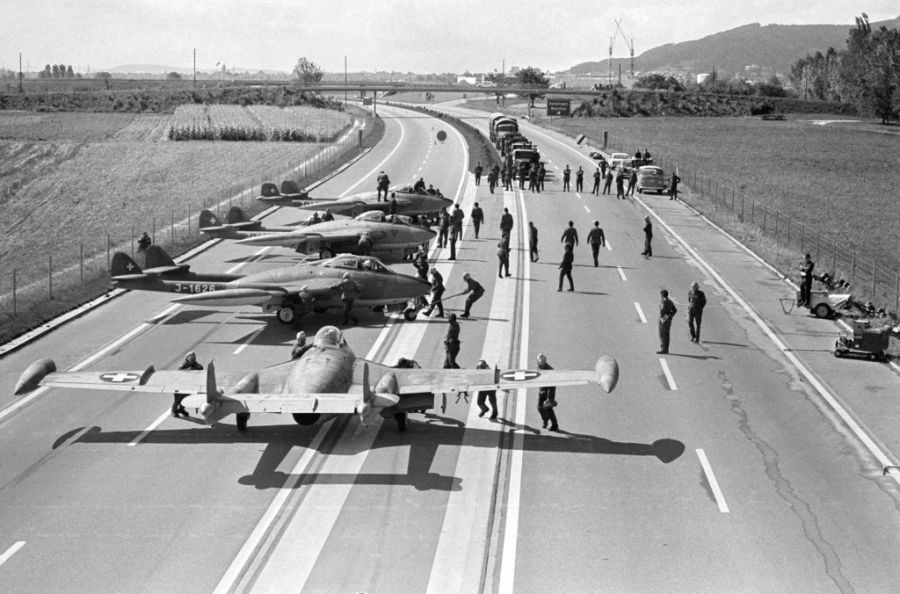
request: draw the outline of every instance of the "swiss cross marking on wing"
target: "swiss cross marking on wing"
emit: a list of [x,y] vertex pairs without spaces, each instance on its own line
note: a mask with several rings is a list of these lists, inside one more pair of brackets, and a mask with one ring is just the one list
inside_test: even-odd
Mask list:
[[508,381],[524,381],[534,379],[540,376],[539,372],[528,370],[516,370],[512,371],[508,371],[501,374],[501,378]]
[[134,373],[120,372],[118,373],[108,373],[99,375],[100,379],[106,382],[117,383],[122,383],[134,381],[139,379],[141,375]]

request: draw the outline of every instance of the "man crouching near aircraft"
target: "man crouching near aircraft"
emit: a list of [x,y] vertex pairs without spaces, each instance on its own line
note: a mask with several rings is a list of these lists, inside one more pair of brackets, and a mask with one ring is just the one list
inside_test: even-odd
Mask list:
[[[174,400],[171,412],[173,417],[177,417],[181,416],[188,417],[189,415],[186,409],[182,404],[183,399],[189,394],[183,394],[176,392],[174,395]],[[193,351],[188,353],[179,370],[203,370],[203,366],[196,360],[196,355]]]

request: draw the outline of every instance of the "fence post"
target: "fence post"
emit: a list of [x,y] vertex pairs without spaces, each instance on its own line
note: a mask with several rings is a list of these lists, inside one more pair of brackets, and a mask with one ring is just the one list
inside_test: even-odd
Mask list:
[[107,258],[107,270],[111,269],[110,268],[111,261],[110,248],[110,236],[108,232],[107,234],[106,248]]
[[[12,280],[13,288],[12,292],[13,304],[13,316],[17,318],[17,270],[13,268]],[[900,275],[898,275],[898,290],[900,290]]]
[[836,275],[837,274],[836,263],[836,240],[832,239],[832,274]]
[[170,230],[171,243],[174,245],[174,209],[170,210],[171,217]]
[[83,242],[80,246],[80,283],[83,287],[84,281],[84,255]]
[[49,299],[53,301],[52,284],[52,255],[48,255],[48,275],[49,295]]
[[135,254],[134,251],[134,235],[135,231],[134,230],[134,226],[132,223],[131,230],[131,256],[133,259]]
[[851,279],[850,281],[851,285],[855,285],[856,256],[855,250],[851,250]]
[[155,224],[155,214],[152,218],[152,243],[154,244],[156,243],[156,239],[155,232],[156,231]]
[[873,276],[872,281],[871,300],[873,303],[876,301],[877,267],[877,255],[873,255]]

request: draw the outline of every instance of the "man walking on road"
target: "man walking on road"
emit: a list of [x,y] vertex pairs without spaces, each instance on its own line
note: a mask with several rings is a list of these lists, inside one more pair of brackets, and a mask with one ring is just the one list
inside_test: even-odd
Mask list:
[[563,191],[570,191],[570,181],[571,171],[567,163],[563,171]]
[[478,239],[480,227],[484,220],[484,214],[477,201],[473,206],[470,216],[474,228],[475,238]]
[[[539,396],[537,404],[540,416],[543,422],[543,428],[547,428],[548,423],[550,423],[550,431],[559,431],[558,421],[554,410],[557,405],[555,398],[555,386],[548,386],[539,389]],[[537,356],[537,363],[538,369],[545,370],[549,370],[553,369],[549,364],[545,355],[542,353]]]
[[578,245],[579,241],[577,230],[574,227],[574,222],[570,220],[568,223],[568,226],[564,231],[561,237],[561,242],[573,249]]
[[466,282],[467,287],[464,293],[468,293],[467,299],[466,299],[464,312],[460,317],[466,318],[470,317],[471,306],[484,295],[484,287],[474,279],[473,279],[469,273],[465,273],[462,279]]
[[480,185],[481,178],[483,171],[483,167],[479,161],[474,169],[475,185],[478,186]]
[[460,349],[460,342],[459,338],[460,330],[456,315],[451,313],[448,318],[448,328],[444,339],[445,351],[445,359],[443,368],[448,369],[458,369],[459,365],[455,362]]
[[647,257],[652,257],[652,248],[651,244],[653,235],[652,224],[649,216],[645,216],[645,224],[643,228],[643,231],[645,235],[645,239],[644,250],[641,254]]
[[436,267],[431,267],[430,271],[431,275],[431,279],[432,299],[429,308],[425,313],[425,315],[430,317],[435,307],[437,307],[438,311],[437,317],[444,317],[444,310],[442,302],[442,296],[445,291],[445,289],[442,276]]
[[504,213],[501,217],[500,222],[501,237],[505,237],[509,238],[512,229],[514,225],[513,217],[509,212],[508,208],[504,208]]
[[605,245],[605,236],[603,230],[599,225],[599,221],[594,220],[594,226],[589,233],[587,240],[591,248],[595,267],[599,266],[598,259],[599,251],[600,247]]
[[569,283],[569,287],[568,291],[574,291],[574,286],[571,274],[574,260],[573,249],[572,244],[566,243],[563,259],[559,266],[559,279],[558,292],[562,292],[563,279],[567,278]]
[[529,245],[530,257],[532,262],[537,262],[539,258],[538,251],[538,231],[533,222],[529,221]]
[[656,354],[668,354],[669,350],[671,322],[674,316],[677,312],[677,309],[672,301],[668,297],[668,291],[664,289],[660,291],[660,302],[658,328],[660,343],[660,349]]
[[508,238],[499,240],[497,253],[499,262],[498,267],[498,278],[504,278],[504,269],[506,278],[507,277],[511,276],[509,269],[509,257],[510,251]]
[[583,169],[580,165],[576,173],[576,192],[583,192],[583,185],[584,173]]
[[702,320],[703,309],[706,304],[706,298],[704,292],[700,290],[698,282],[692,282],[688,296],[688,322],[691,339],[691,342],[699,343]]

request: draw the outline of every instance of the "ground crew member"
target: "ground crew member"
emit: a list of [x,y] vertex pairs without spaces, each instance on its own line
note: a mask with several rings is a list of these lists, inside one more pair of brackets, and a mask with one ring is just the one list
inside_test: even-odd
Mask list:
[[482,177],[483,167],[479,161],[474,169],[475,183],[476,186],[480,185],[481,175]]
[[343,324],[347,325],[351,319],[354,325],[358,324],[358,319],[352,315],[351,311],[356,297],[360,291],[359,287],[355,281],[351,278],[349,273],[345,272],[342,277],[342,281],[340,285],[341,293],[341,300],[344,305],[344,315]]
[[645,216],[645,224],[643,228],[643,231],[645,235],[645,239],[644,250],[641,254],[647,257],[652,257],[652,248],[651,244],[653,235],[652,224],[649,216]]
[[413,258],[413,264],[417,271],[417,276],[423,280],[427,280],[427,275],[429,267],[427,256],[423,247],[420,245],[417,251]]
[[319,223],[323,221],[323,219],[319,217],[318,211],[314,211],[310,218],[308,220],[308,225],[311,226]]
[[545,185],[546,170],[542,162],[538,169],[538,192],[542,192],[545,188],[544,183]]
[[528,163],[523,161],[520,165],[518,171],[519,189],[525,190],[525,179],[528,173]]
[[664,289],[660,291],[660,302],[658,326],[660,342],[660,349],[656,354],[668,354],[669,350],[670,334],[670,330],[673,317],[677,313],[677,309],[674,304],[668,297],[668,291]]
[[440,212],[439,219],[438,247],[441,248],[447,244],[448,240],[448,235],[450,227],[450,216],[445,206]]
[[583,183],[584,173],[583,168],[579,165],[576,175],[576,191],[579,192],[583,191]]
[[475,238],[478,239],[480,227],[484,220],[484,214],[477,201],[473,206],[470,216],[474,227]]
[[591,248],[595,267],[599,266],[598,259],[599,251],[600,247],[605,245],[605,236],[603,230],[599,225],[599,221],[594,220],[594,227],[588,234],[587,241]]
[[538,253],[538,231],[533,222],[529,221],[529,243],[530,257],[532,262],[536,262],[539,258]]
[[627,194],[633,196],[637,185],[637,178],[638,174],[636,169],[632,169],[631,174],[629,178],[629,183],[628,187]]
[[391,199],[389,203],[388,210],[388,215],[396,215],[397,211],[398,204],[396,199],[396,195],[393,191],[391,194]]
[[358,240],[357,249],[360,255],[366,256],[370,255],[371,250],[372,246],[372,241],[370,235],[367,233],[363,233]]
[[291,359],[297,359],[301,357],[311,345],[306,345],[306,337],[305,332],[301,331],[296,334],[294,346],[293,346],[291,355]]
[[504,190],[508,191],[512,191],[512,173],[511,168],[504,168],[502,173],[502,177],[504,185]]
[[497,170],[495,165],[495,168],[488,173],[488,179],[489,191],[493,194],[497,184],[498,174]]
[[611,193],[611,187],[613,179],[613,173],[611,167],[606,173],[604,179],[604,184],[602,192],[604,195]]
[[459,365],[455,362],[460,349],[460,342],[459,338],[460,328],[457,319],[456,314],[451,313],[448,318],[448,329],[444,339],[445,351],[445,359],[443,368],[448,369],[458,369]]
[[509,213],[508,208],[504,208],[504,213],[501,217],[500,222],[501,237],[505,236],[508,238],[514,225],[513,216]]
[[331,212],[331,211],[326,210],[323,215],[322,218],[322,222],[334,221],[334,216]]
[[691,342],[699,343],[702,320],[703,309],[706,304],[706,298],[704,292],[700,290],[698,282],[692,282],[688,296],[688,322],[691,339]]
[[469,273],[464,273],[463,278],[467,285],[467,289],[463,292],[469,294],[466,300],[464,313],[460,316],[467,319],[470,315],[471,306],[484,295],[484,287],[474,279],[473,279]]
[[413,191],[417,193],[425,193],[426,189],[426,185],[423,178],[419,177],[421,178],[415,183],[413,187]]
[[601,157],[601,159],[599,163],[599,167],[601,172],[601,177],[605,179],[607,170],[608,164],[605,158]]
[[390,182],[388,177],[384,171],[380,171],[380,172],[376,179],[377,183],[377,201],[381,201],[381,195],[383,191],[385,200],[387,201],[388,194],[388,190]]
[[560,269],[558,292],[562,291],[563,279],[567,277],[569,284],[569,291],[574,291],[574,286],[571,274],[574,260],[573,249],[572,244],[566,243],[564,252],[563,259],[558,268]]
[[438,310],[437,317],[444,317],[444,311],[442,301],[442,296],[445,292],[445,288],[442,276],[436,267],[431,267],[430,271],[431,275],[431,281],[432,299],[429,308],[425,313],[426,316],[430,316],[436,306]]
[[593,174],[593,182],[594,180],[592,191],[592,195],[599,195],[600,187],[600,183],[602,176],[600,168],[598,166]]
[[143,251],[147,250],[152,243],[152,239],[148,236],[147,232],[143,232],[142,236],[138,239],[138,251]]
[[507,238],[499,240],[497,253],[499,262],[498,269],[498,278],[504,278],[504,268],[506,277],[511,276],[509,270],[509,258],[510,250],[508,240]]
[[532,166],[529,171],[529,190],[532,192],[539,192],[538,172],[536,167]]
[[574,247],[578,245],[579,241],[577,231],[574,227],[574,222],[570,220],[568,223],[568,226],[564,231],[561,237],[561,241],[567,245]]
[[[183,416],[188,418],[189,414],[181,402],[189,395],[176,392],[174,395],[174,402],[171,410],[171,414],[176,417]],[[183,363],[179,368],[179,370],[202,370],[203,366],[196,360],[196,354],[192,351],[187,354]]]
[[678,196],[678,184],[681,180],[677,173],[673,173],[671,181],[670,200],[676,200]]
[[[490,402],[492,413],[489,419],[497,419],[498,413],[498,408],[496,394],[496,390],[486,390],[484,391],[479,391],[477,397],[477,404],[480,409],[479,417],[483,417],[487,413],[489,409],[485,402]],[[476,365],[476,369],[490,369],[489,364],[481,358]]]
[[[547,428],[548,423],[550,423],[550,431],[559,431],[558,421],[555,413],[555,409],[557,405],[555,398],[555,386],[547,386],[539,389],[538,410],[543,422],[543,428]],[[554,369],[549,364],[545,355],[542,353],[537,355],[537,365],[539,369],[546,370]]]
[[809,253],[807,253],[800,265],[800,299],[797,305],[804,305],[808,307],[811,305],[811,288],[813,277],[814,264]]
[[570,191],[570,181],[571,171],[567,163],[563,171],[563,191]]
[[617,198],[625,199],[624,182],[625,175],[623,170],[619,169],[615,179],[616,183]]

